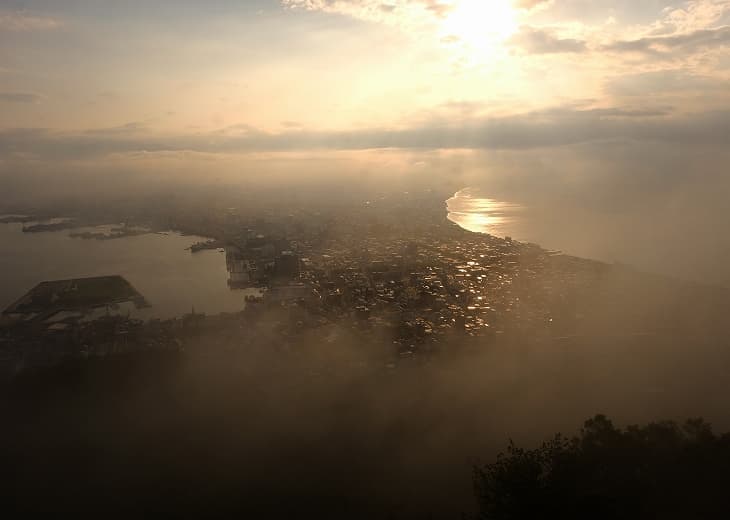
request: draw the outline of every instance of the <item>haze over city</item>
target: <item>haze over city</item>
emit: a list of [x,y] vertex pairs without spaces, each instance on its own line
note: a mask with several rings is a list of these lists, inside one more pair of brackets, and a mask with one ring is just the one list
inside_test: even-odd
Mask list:
[[[190,511],[262,511],[274,518],[298,513],[323,518],[529,518],[536,510],[571,519],[596,506],[614,519],[689,512],[697,501],[721,515],[714,485],[682,483],[687,502],[674,508],[656,497],[677,492],[662,484],[611,487],[636,468],[611,466],[632,441],[655,473],[656,427],[675,435],[684,455],[704,448],[715,466],[695,466],[709,481],[720,482],[728,436],[710,432],[730,430],[726,411],[730,354],[724,313],[730,309],[730,203],[730,0],[102,0],[0,0],[0,402],[11,427],[2,435],[6,459],[22,470],[6,493],[20,509],[78,510],[83,500],[57,476],[69,467],[63,450],[87,461],[73,474],[95,490],[94,511],[169,511],[181,495]],[[513,446],[498,460],[510,439],[535,447],[559,431],[576,441],[531,454],[541,472],[531,499],[502,479],[523,460]],[[278,479],[291,453],[304,453],[287,478]],[[126,486],[141,506],[125,505],[116,489]],[[118,446],[106,434],[115,428],[127,435]],[[280,507],[278,492],[304,501]],[[565,460],[576,460],[581,471],[563,473]],[[39,431],[54,432],[55,441],[42,446]],[[95,477],[106,471],[116,475],[109,485]],[[240,492],[235,475],[256,491]],[[32,474],[47,475],[34,492]],[[701,463],[684,458],[675,469]],[[189,426],[190,437],[172,434]]]

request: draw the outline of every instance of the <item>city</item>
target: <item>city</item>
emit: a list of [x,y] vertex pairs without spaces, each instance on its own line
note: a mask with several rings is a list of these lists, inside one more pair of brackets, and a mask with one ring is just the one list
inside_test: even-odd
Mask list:
[[[278,350],[293,349],[305,333],[327,339],[346,331],[348,340],[379,356],[370,358],[371,370],[393,370],[405,363],[430,363],[440,355],[459,348],[489,349],[520,342],[554,348],[554,344],[579,341],[587,333],[625,339],[676,334],[693,322],[703,301],[712,301],[715,290],[637,272],[627,267],[577,258],[528,243],[466,231],[446,219],[441,197],[428,190],[370,201],[328,213],[305,211],[263,217],[230,207],[206,225],[221,232],[191,248],[190,255],[209,248],[224,250],[230,289],[255,288],[260,292],[246,297],[243,311],[210,316],[196,311],[172,319],[143,321],[131,316],[127,302],[134,300],[137,308],[148,304],[131,286],[114,297],[114,291],[96,290],[98,301],[60,300],[57,293],[45,304],[31,293],[24,300],[36,302],[21,315],[18,303],[4,312],[0,343],[5,377],[24,369],[57,363],[67,358],[83,358],[150,350],[183,350],[189,346],[192,326],[197,336],[227,336],[228,348],[248,345],[274,333]],[[650,315],[633,303],[618,281],[643,294],[685,292],[678,304],[673,295],[671,312],[682,317],[671,325],[657,320],[657,309]],[[263,335],[257,325],[262,313],[271,318],[272,328]],[[608,317],[618,314],[620,322],[612,324]]]

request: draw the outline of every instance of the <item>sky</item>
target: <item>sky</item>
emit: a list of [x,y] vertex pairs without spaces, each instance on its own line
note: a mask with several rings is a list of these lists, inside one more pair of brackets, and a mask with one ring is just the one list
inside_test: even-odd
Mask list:
[[[300,168],[304,179],[315,171],[354,175],[373,170],[425,178],[451,177],[455,184],[488,184],[492,195],[544,207],[567,206],[621,214],[642,237],[657,233],[691,235],[727,217],[725,195],[730,193],[726,170],[730,137],[730,0],[208,0],[109,1],[97,0],[0,0],[0,177],[8,182],[38,170],[69,180],[72,172],[102,177],[110,172],[159,172],[189,178],[232,177]],[[730,248],[725,246],[713,256],[715,264]],[[710,248],[707,241],[690,247]]]
[[725,126],[730,70],[730,1],[474,0],[247,0],[179,1],[3,0],[0,4],[0,148],[4,152],[71,156],[140,151],[189,151],[220,154],[315,149],[423,148],[428,149],[506,149],[543,147],[613,138],[704,140]]

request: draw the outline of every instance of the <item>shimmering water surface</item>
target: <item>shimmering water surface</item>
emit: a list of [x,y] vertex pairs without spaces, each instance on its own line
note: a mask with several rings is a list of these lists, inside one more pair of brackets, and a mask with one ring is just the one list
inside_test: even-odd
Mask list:
[[245,307],[245,296],[258,292],[254,290],[230,290],[227,283],[228,276],[224,254],[212,249],[193,254],[185,248],[204,239],[194,236],[185,236],[175,233],[158,234],[153,233],[110,240],[71,238],[70,233],[82,231],[109,232],[109,227],[89,228],[53,232],[23,233],[21,224],[0,224],[0,310],[4,309],[41,281],[95,276],[122,275],[151,303],[151,308],[139,310],[122,306],[118,311],[132,314],[144,319],[155,318],[168,318],[195,311],[209,314],[238,311]]
[[452,198],[447,200],[448,216],[449,220],[470,231],[484,233],[501,237],[510,236],[516,239],[528,239],[525,236],[521,236],[524,231],[525,217],[524,213],[525,209],[518,204],[483,197],[476,188],[465,188],[454,194]]

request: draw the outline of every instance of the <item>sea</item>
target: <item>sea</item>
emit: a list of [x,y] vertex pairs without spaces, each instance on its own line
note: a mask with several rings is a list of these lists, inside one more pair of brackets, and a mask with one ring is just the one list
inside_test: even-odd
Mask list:
[[0,311],[5,309],[42,281],[113,275],[123,275],[144,297],[151,307],[138,310],[132,305],[110,310],[127,314],[140,319],[167,319],[193,312],[211,314],[244,310],[246,296],[259,294],[257,289],[231,290],[228,286],[225,254],[217,250],[205,250],[194,253],[187,250],[193,243],[204,241],[203,237],[182,235],[174,232],[152,233],[105,240],[74,238],[69,235],[81,232],[108,233],[112,226],[104,226],[47,232],[23,233],[23,224],[0,224]]
[[446,201],[449,219],[469,231],[534,243],[550,250],[558,250],[571,255],[608,262],[628,265],[638,270],[710,285],[730,287],[730,237],[721,231],[725,226],[725,219],[704,215],[699,209],[680,211],[655,207],[648,203],[630,207],[601,208],[579,203],[569,198],[551,202],[508,200],[491,196],[488,189],[480,186],[462,188]]

